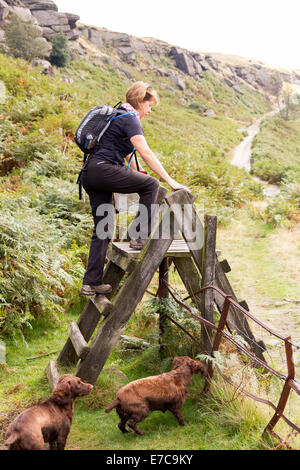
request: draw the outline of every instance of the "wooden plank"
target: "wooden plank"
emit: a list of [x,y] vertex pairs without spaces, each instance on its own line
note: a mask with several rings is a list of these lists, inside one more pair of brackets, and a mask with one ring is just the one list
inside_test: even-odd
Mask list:
[[[202,253],[204,234],[204,228],[192,205],[196,198],[195,196],[183,190],[179,190],[174,192],[166,197],[166,202],[173,212],[179,229],[190,250],[191,254],[194,259],[197,266],[202,266]],[[183,215],[183,208],[184,210],[184,218]]]
[[104,295],[97,294],[90,297],[90,298],[94,305],[98,310],[101,315],[106,316],[109,314],[112,308],[112,303],[107,299],[108,298]]
[[59,378],[59,373],[56,366],[55,362],[52,360],[50,360],[46,369],[46,373],[50,387],[52,391],[54,390],[58,382]]
[[[169,259],[165,257],[162,261],[159,266],[159,284],[158,288],[157,295],[160,300],[169,297],[168,287],[167,286],[169,278]],[[160,333],[159,337],[160,351],[160,355],[162,359],[165,354],[166,350],[164,342],[165,342],[165,338],[164,338],[168,323],[164,311],[160,311],[156,312],[159,314],[159,327]]]
[[194,293],[198,292],[201,286],[201,278],[198,271],[192,258],[182,258],[176,257],[172,259],[186,289],[197,309],[198,309],[202,317],[203,311],[202,312],[203,306],[202,298],[201,294],[194,295]]
[[[132,272],[135,268],[138,262],[138,259],[140,252],[139,250],[137,253],[131,254],[135,256],[128,256],[128,254],[119,248],[115,242],[110,245],[109,246],[107,252],[107,258],[125,272]],[[129,242],[128,245],[129,247]]]
[[231,268],[227,260],[225,259],[221,261],[220,264],[224,273],[227,273],[231,271]]
[[94,384],[105,363],[136,307],[142,298],[146,289],[162,260],[172,241],[174,230],[174,218],[171,213],[170,222],[171,228],[170,233],[165,233],[165,218],[169,216],[169,209],[166,207],[155,227],[152,235],[141,253],[141,258],[140,262],[132,273],[127,278],[114,299],[113,306],[113,310],[110,315],[103,320],[92,343],[90,351],[85,360],[80,362],[77,373],[78,376],[88,383]]
[[[101,314],[90,298],[84,308],[79,318],[77,323],[82,335],[87,343],[89,341],[101,317]],[[68,338],[57,360],[60,363],[68,365],[69,364],[76,364],[78,361],[78,357],[75,350],[73,345],[70,339]]]
[[[202,261],[202,272],[203,274],[201,287],[209,286],[214,284],[215,278],[216,242],[217,220],[217,216],[206,214],[204,221],[204,243]],[[210,323],[214,324],[214,292],[211,288],[204,291],[203,300],[204,305],[203,310],[204,318],[208,320]],[[201,340],[204,352],[207,354],[211,353],[213,332],[211,328],[204,324],[201,324]]]
[[111,293],[106,295],[107,298],[110,299],[114,296],[124,275],[125,275],[125,271],[123,270],[117,265],[111,261],[109,261],[106,265],[103,276],[103,284],[110,284],[112,287],[112,291]]
[[69,336],[77,355],[80,359],[84,359],[87,355],[89,351],[90,348],[88,347],[87,343],[83,337],[81,332],[78,326],[75,322],[71,322],[69,330]]
[[6,362],[6,346],[4,342],[0,340],[0,364],[5,364]]

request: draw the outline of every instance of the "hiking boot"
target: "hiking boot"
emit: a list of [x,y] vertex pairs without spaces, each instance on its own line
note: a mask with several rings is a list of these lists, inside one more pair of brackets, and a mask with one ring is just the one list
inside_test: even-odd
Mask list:
[[87,285],[83,285],[80,293],[83,295],[87,295],[89,296],[97,294],[101,294],[104,295],[112,292],[112,288],[111,285],[107,284],[100,284],[102,285],[95,286]]
[[142,250],[147,242],[147,239],[142,239],[141,238],[134,240],[135,239],[130,240],[129,246],[134,249],[137,250]]

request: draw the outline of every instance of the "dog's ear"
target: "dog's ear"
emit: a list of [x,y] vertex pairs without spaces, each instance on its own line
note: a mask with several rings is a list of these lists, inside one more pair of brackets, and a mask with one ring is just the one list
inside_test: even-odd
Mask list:
[[61,377],[51,396],[54,402],[61,406],[65,406],[69,404],[71,401],[71,382],[68,378]]
[[207,375],[207,369],[205,365],[199,361],[193,361],[192,368],[192,372],[195,373],[201,373],[203,377],[206,377]]
[[180,356],[176,356],[176,358],[175,356],[173,360],[173,364],[172,368],[173,370],[178,368],[181,364],[182,366],[182,358]]

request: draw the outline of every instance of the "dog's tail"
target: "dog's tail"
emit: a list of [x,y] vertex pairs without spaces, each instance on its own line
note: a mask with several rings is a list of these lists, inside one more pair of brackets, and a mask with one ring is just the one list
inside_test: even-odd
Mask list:
[[10,448],[16,444],[19,439],[19,437],[18,433],[14,432],[9,436],[4,443],[4,445]]
[[108,413],[120,403],[119,399],[117,397],[105,410],[106,413]]

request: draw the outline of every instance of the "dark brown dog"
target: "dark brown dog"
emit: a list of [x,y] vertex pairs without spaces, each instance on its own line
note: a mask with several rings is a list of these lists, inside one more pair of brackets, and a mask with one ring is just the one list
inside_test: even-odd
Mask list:
[[117,427],[124,433],[131,432],[125,428],[126,423],[138,434],[144,434],[144,431],[137,428],[136,424],[146,418],[151,411],[158,410],[164,412],[169,409],[177,419],[180,425],[185,425],[186,423],[181,412],[181,408],[187,397],[193,374],[200,372],[205,376],[207,372],[206,367],[200,362],[192,359],[187,356],[174,357],[173,364],[173,369],[169,372],[160,375],[148,377],[134,381],[121,388],[118,392],[115,399],[104,411],[108,413],[115,407],[121,420]]
[[64,450],[66,442],[72,422],[73,416],[74,401],[77,396],[81,396],[89,394],[92,390],[93,386],[84,382],[79,378],[72,375],[62,375],[59,380],[58,383],[51,396],[43,402],[24,411],[7,428],[5,445],[11,450],[44,450],[44,442],[49,442],[49,446],[51,450]]

